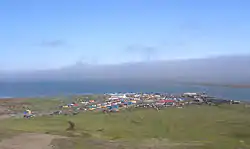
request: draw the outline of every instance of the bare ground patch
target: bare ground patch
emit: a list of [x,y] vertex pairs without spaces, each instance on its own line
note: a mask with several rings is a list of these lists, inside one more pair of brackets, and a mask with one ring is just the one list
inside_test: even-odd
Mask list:
[[95,149],[204,149],[205,145],[205,144],[198,142],[192,142],[178,143],[172,142],[166,139],[161,140],[155,139],[151,139],[140,142],[123,141],[113,140],[104,140],[95,138],[87,138],[77,140],[79,139],[74,140],[66,139],[54,139],[51,144],[52,144],[54,148],[52,149],[66,149],[73,148],[90,149],[88,148]]
[[25,133],[23,134],[19,135],[18,135],[8,139],[5,139],[0,142],[0,149],[52,149],[53,147],[51,144],[52,140],[55,139],[61,138],[65,138],[66,137],[52,135],[46,134],[27,133]]
[[0,120],[4,120],[5,119],[10,118],[10,115],[4,114],[5,115],[0,115]]

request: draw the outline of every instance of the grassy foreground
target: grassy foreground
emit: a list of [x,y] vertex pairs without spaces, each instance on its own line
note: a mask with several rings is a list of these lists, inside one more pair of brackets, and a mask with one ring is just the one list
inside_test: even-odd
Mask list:
[[[87,148],[96,149],[102,148],[117,149],[142,149],[146,148],[169,149],[223,149],[250,148],[250,109],[244,107],[244,105],[225,105],[221,106],[194,106],[186,107],[182,109],[172,108],[165,109],[158,112],[154,110],[144,109],[135,109],[132,111],[123,111],[119,113],[114,113],[110,115],[106,115],[101,113],[89,112],[73,116],[38,117],[33,119],[8,119],[0,122],[0,138],[8,137],[18,133],[29,132],[34,132],[56,134],[67,136],[70,138],[55,140],[51,143],[57,145],[59,149],[66,149],[70,148],[75,149],[83,149]],[[76,130],[70,132],[65,130],[68,126],[67,120],[73,121],[76,125]]]

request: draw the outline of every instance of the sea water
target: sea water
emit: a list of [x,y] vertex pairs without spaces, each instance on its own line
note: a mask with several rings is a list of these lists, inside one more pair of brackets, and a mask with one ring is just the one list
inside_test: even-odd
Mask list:
[[131,83],[122,82],[124,83],[114,82],[90,81],[56,81],[58,82],[52,81],[45,82],[4,82],[0,83],[0,97],[22,97],[55,96],[59,96],[79,94],[101,94],[105,93],[126,92],[162,92],[178,94],[178,93],[191,92],[205,92],[212,96],[228,99],[246,100],[250,100],[250,88],[236,88],[213,86],[186,85],[181,84],[167,83],[168,82],[162,83],[135,83]]

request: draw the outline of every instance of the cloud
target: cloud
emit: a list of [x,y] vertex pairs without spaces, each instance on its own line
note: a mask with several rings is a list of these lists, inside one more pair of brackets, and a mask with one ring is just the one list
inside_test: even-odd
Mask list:
[[158,51],[158,47],[151,46],[137,45],[130,45],[125,49],[125,53],[126,52],[141,53],[139,54],[144,53],[153,53],[157,51]]
[[42,47],[47,47],[54,48],[61,47],[67,45],[67,43],[65,41],[61,40],[52,40],[50,41],[42,41],[39,45]]
[[125,48],[124,53],[129,56],[132,57],[139,57],[145,61],[149,61],[163,56],[162,54],[170,53],[174,53],[185,52],[190,49],[190,44],[187,39],[177,39],[175,40],[163,41],[161,42],[157,45],[152,46],[148,46],[137,44],[132,44]]
[[125,53],[131,55],[135,55],[133,54],[140,55],[141,55],[144,60],[145,58],[148,62],[149,59],[150,61],[152,57],[156,55],[154,54],[157,54],[159,50],[159,47],[154,46],[150,46],[138,45],[134,44],[136,45],[130,45],[126,48],[125,49]]

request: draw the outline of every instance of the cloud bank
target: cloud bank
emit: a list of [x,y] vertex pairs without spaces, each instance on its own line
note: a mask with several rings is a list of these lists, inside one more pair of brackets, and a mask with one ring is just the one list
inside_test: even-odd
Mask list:
[[61,40],[51,40],[49,41],[43,41],[39,44],[41,47],[45,47],[54,48],[61,47],[67,45],[67,43],[65,41]]

